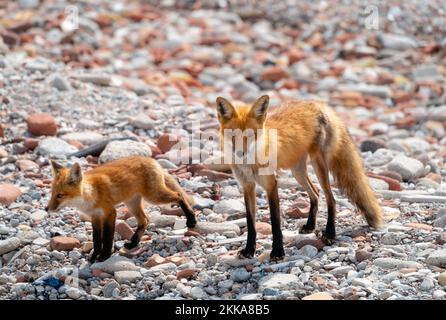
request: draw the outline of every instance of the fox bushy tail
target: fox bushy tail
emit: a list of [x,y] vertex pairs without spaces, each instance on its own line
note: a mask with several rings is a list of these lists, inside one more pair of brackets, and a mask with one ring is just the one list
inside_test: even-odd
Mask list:
[[340,139],[329,162],[329,166],[340,189],[359,210],[364,216],[367,222],[371,227],[378,228],[383,225],[383,214],[373,191],[369,185],[367,177],[364,172],[364,170],[361,157],[346,128],[342,128],[339,133]]

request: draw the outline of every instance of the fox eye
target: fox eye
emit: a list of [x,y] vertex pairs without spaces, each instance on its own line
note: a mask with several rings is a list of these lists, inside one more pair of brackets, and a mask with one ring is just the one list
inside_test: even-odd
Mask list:
[[57,198],[59,198],[59,199],[63,197],[63,194],[59,193],[58,195],[57,193]]

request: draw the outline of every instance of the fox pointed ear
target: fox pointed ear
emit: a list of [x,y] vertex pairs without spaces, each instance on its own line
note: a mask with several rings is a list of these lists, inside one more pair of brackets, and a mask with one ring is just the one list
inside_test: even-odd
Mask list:
[[77,184],[81,182],[82,180],[82,170],[80,165],[78,164],[80,163],[75,163],[71,168],[69,172],[68,179],[68,183],[73,184]]
[[222,97],[218,97],[216,100],[218,116],[220,122],[223,120],[230,120],[236,114],[236,110],[235,109],[229,101]]
[[50,163],[52,167],[54,175],[55,174],[57,174],[60,170],[64,168],[62,165],[57,162],[53,160],[50,160]]
[[255,101],[251,108],[249,113],[251,117],[255,118],[259,121],[263,121],[266,117],[267,111],[269,104],[269,96],[267,95],[263,95]]

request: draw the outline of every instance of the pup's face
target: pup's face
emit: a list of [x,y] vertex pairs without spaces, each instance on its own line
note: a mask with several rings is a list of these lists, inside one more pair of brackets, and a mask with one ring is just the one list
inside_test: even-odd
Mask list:
[[64,167],[58,163],[51,161],[51,163],[53,170],[53,179],[51,191],[51,196],[46,211],[57,211],[62,208],[76,202],[81,196],[82,171],[80,166],[77,162],[73,167],[69,168]]

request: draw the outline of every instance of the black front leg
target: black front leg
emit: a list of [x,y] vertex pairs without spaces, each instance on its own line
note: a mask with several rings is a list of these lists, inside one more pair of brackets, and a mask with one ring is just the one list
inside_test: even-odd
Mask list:
[[248,233],[246,247],[239,251],[239,257],[244,258],[250,258],[254,256],[256,245],[256,230],[255,226],[256,206],[255,184],[251,183],[243,186],[244,196],[246,211],[247,223]]
[[268,196],[270,211],[273,240],[272,250],[270,256],[271,260],[278,260],[282,259],[285,255],[283,245],[283,238],[281,230],[280,211],[280,206],[278,193],[277,186],[277,182],[275,182],[272,188],[268,192]]
[[112,254],[114,234],[115,228],[116,212],[114,208],[108,211],[103,223],[103,230],[102,235],[103,243],[102,250],[98,258],[99,261],[104,261],[108,259]]
[[93,232],[93,251],[89,259],[90,262],[93,263],[95,262],[97,257],[101,254],[102,248],[102,222],[100,218],[93,218],[92,220]]

